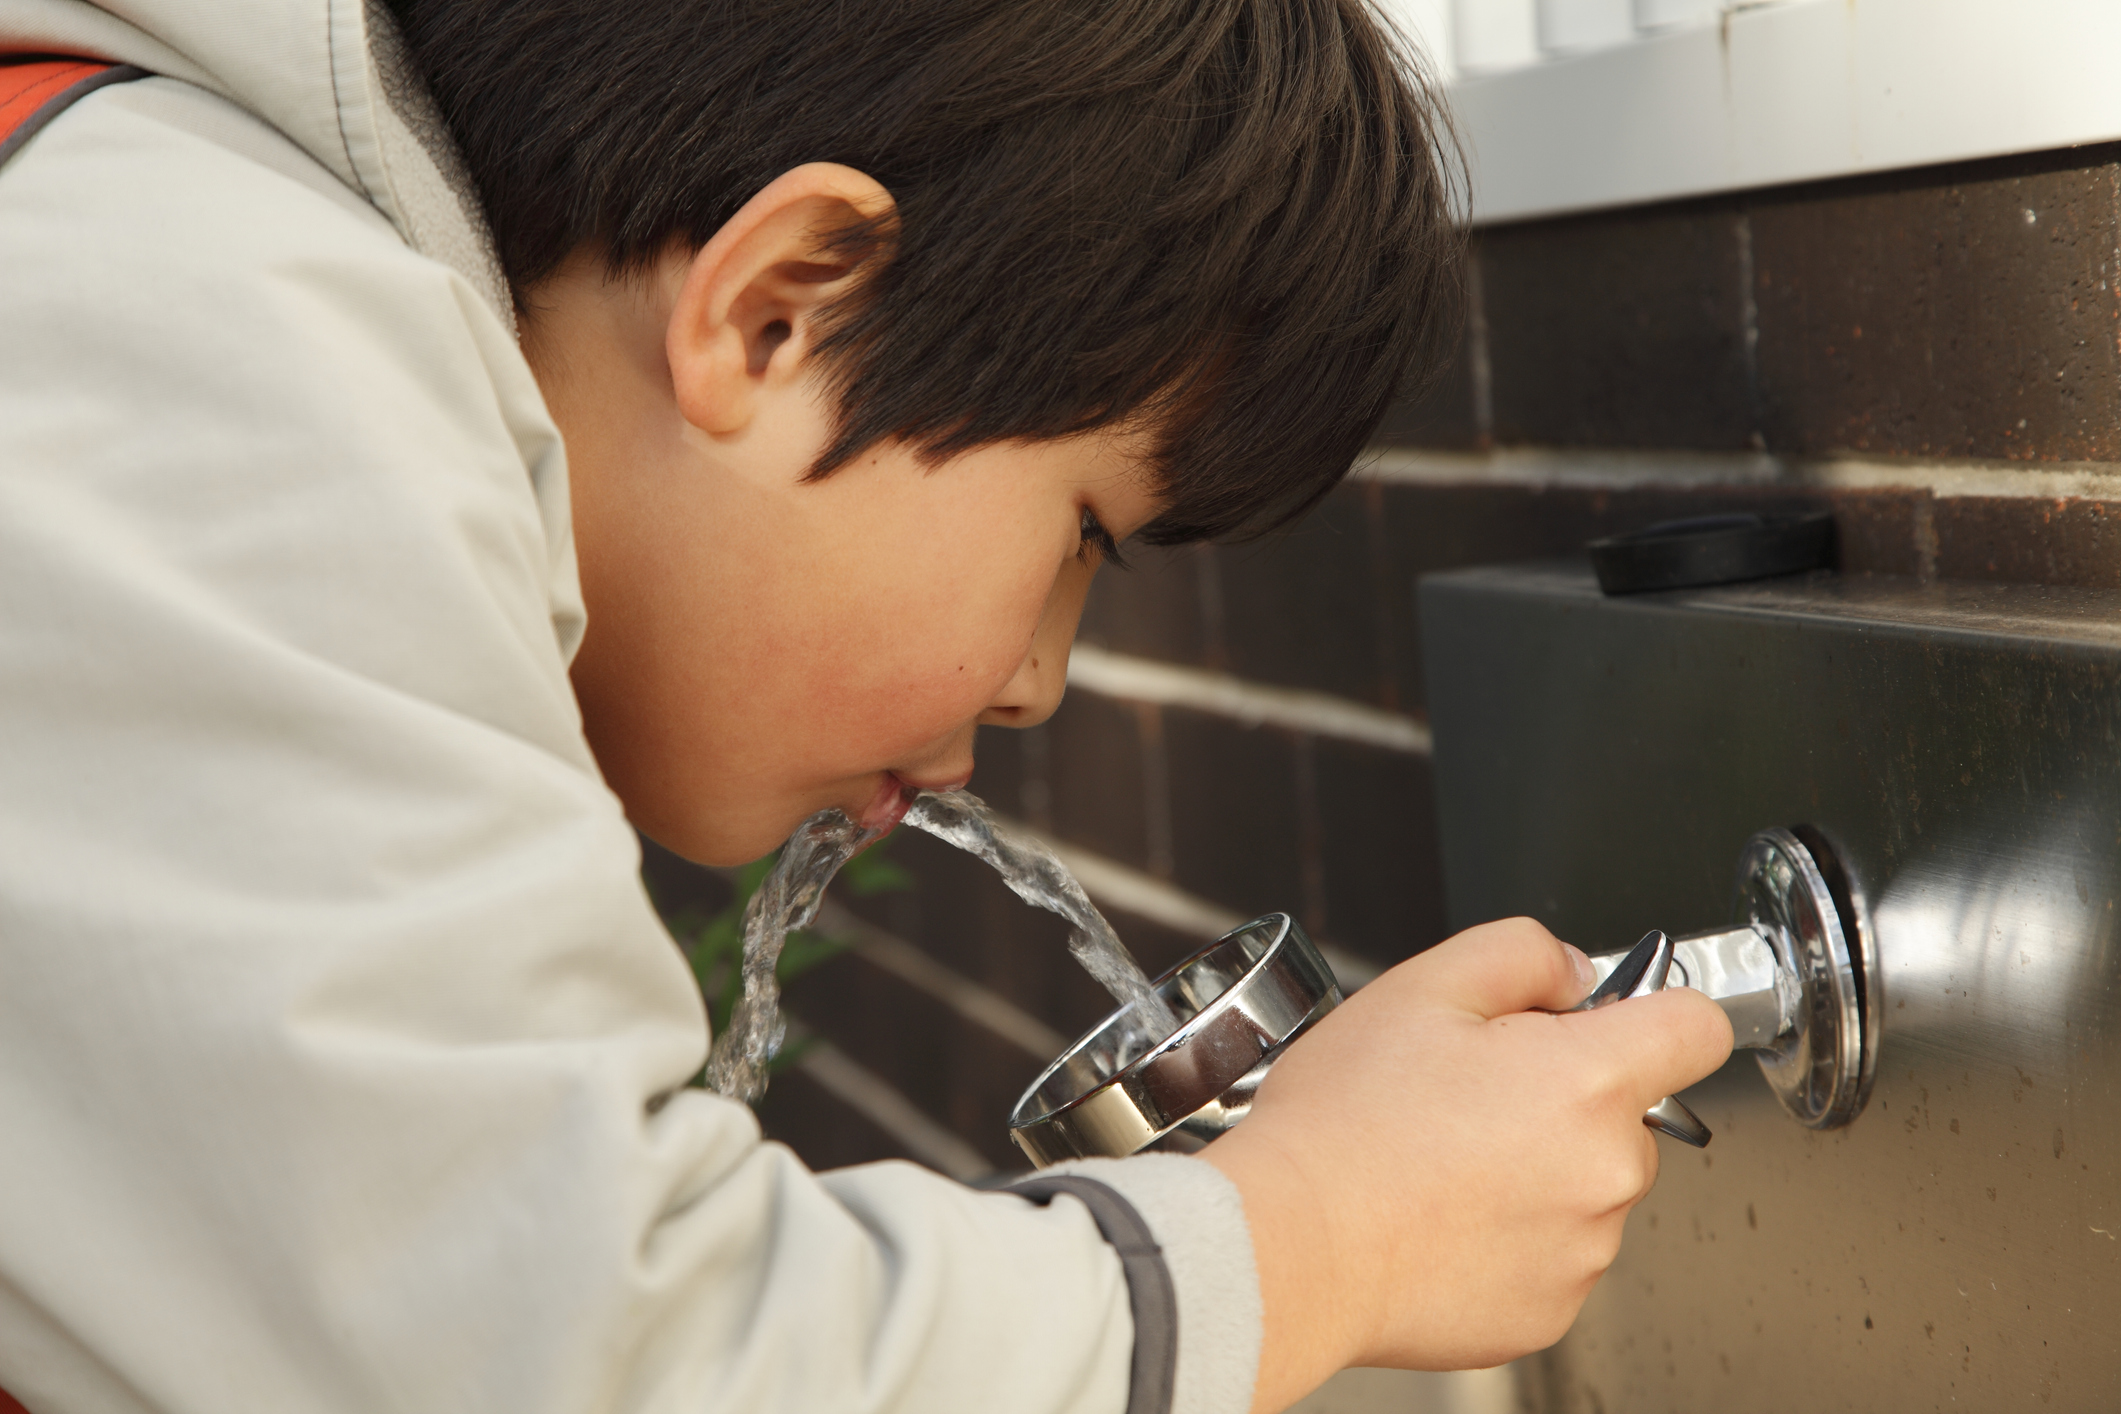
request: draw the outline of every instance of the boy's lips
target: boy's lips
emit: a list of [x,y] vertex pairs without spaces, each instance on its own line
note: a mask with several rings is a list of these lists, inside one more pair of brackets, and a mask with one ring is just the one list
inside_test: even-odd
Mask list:
[[947,779],[921,780],[909,779],[894,772],[885,772],[869,802],[860,813],[857,822],[866,830],[888,830],[896,827],[918,793],[924,790],[943,791],[960,788],[968,783],[971,775],[969,770]]

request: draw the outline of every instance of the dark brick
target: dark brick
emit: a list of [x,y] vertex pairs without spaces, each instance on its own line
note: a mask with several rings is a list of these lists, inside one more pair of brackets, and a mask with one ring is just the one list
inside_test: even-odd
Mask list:
[[1438,941],[1445,934],[1445,915],[1431,776],[1427,759],[1321,738],[1314,745],[1325,897],[1325,932],[1336,942],[1388,966]]
[[644,836],[640,836],[643,879],[660,912],[667,918],[675,918],[688,913],[704,918],[713,916],[727,906],[733,895],[733,885],[721,872],[685,860]]
[[1736,449],[1752,445],[1756,424],[1747,346],[1738,217],[1729,201],[1677,203],[1485,229],[1480,238],[1481,290],[1492,382],[1493,434],[1496,443],[1610,447]]
[[1374,703],[1386,699],[1387,678],[1379,658],[1381,593],[1369,510],[1362,485],[1342,485],[1295,528],[1255,544],[1220,551],[1229,669],[1243,678],[1322,691]]
[[939,962],[984,985],[1068,1036],[1078,1034],[1110,1010],[1110,998],[1072,959],[1066,948],[1068,928],[1058,917],[1020,902],[985,864],[932,838],[903,830],[892,840],[893,857],[913,872],[918,884],[911,892],[845,900],[850,907],[935,957]]
[[[2115,339],[2116,151],[2112,145],[1791,187],[1771,192],[1490,228],[1479,235],[1482,301],[1496,442],[1552,445],[1729,448],[1758,444],[1789,452],[2110,460],[2121,443],[2121,347]],[[1749,242],[1757,352],[1747,356],[1744,261]]]
[[931,1117],[947,1125],[999,1167],[1021,1166],[1007,1139],[1007,1117],[1015,1101],[1045,1063],[963,1017],[937,999],[858,957],[846,954],[795,980],[786,991],[787,1008],[846,1054],[900,1092]]
[[1938,499],[1931,508],[1936,574],[1942,578],[2114,588],[2121,587],[2121,501],[1967,498]]
[[1248,916],[1276,909],[1303,914],[1306,901],[1302,865],[1301,806],[1297,796],[1294,744],[1288,735],[1274,729],[1244,727],[1229,720],[1181,710],[1165,712],[1165,744],[1169,762],[1175,882],[1181,887]]
[[[1097,574],[1086,603],[1078,635],[1080,641],[1119,652],[1205,666],[1221,666],[1220,620],[1214,576],[1216,550],[1206,546],[1159,547],[1129,545],[1125,550],[1128,569],[1105,568]],[[1207,582],[1207,603],[1202,593],[1204,577]]]
[[1071,692],[1047,725],[1048,741],[1047,781],[1054,830],[1063,838],[1138,869],[1149,869],[1153,861],[1145,795],[1146,775],[1138,708],[1087,692]]
[[1920,541],[1931,498],[1926,491],[1884,490],[1833,493],[1830,498],[1836,517],[1839,565],[1846,572],[1915,576],[1929,572]]
[[2025,459],[2111,459],[2121,455],[2121,351],[2116,344],[2116,147],[2105,146],[1794,188],[1754,199],[1750,218],[1756,271],[1760,374],[1767,444],[1776,450]]
[[809,1168],[820,1170],[893,1159],[912,1159],[892,1137],[797,1070],[776,1075],[757,1110],[766,1138],[788,1145]]
[[997,810],[1020,819],[1027,818],[1033,812],[1025,797],[1026,769],[1026,735],[1040,728],[1022,729],[989,725],[978,728],[975,746],[975,770],[969,788]]
[[1446,360],[1427,380],[1406,391],[1391,405],[1373,437],[1376,442],[1388,445],[1468,450],[1484,446],[1486,439],[1478,420],[1472,374],[1472,321],[1460,320]]

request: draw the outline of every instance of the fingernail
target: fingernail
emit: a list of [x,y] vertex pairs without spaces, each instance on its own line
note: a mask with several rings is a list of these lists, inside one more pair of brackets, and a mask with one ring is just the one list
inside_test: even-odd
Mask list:
[[1564,943],[1563,945],[1569,955],[1576,978],[1580,986],[1587,992],[1595,985],[1596,975],[1593,965],[1585,953],[1573,945]]

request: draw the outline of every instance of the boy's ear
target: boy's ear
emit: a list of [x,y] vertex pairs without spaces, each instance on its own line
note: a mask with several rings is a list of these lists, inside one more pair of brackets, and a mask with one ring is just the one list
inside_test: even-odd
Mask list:
[[860,171],[836,164],[812,162],[785,172],[746,203],[691,259],[673,304],[666,335],[666,352],[681,415],[700,430],[717,436],[742,431],[756,416],[761,395],[793,384],[815,336],[818,312],[856,279],[859,266],[829,243],[834,231],[890,213],[894,202],[884,187]]

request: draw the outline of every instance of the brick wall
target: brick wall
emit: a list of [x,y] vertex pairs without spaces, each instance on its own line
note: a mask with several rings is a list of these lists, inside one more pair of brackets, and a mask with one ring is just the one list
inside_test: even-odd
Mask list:
[[[1101,576],[1083,623],[1084,671],[1053,721],[1034,732],[985,732],[975,787],[1004,811],[1090,858],[1107,910],[1152,970],[1178,959],[1218,926],[1272,908],[1297,912],[1354,979],[1436,941],[1443,929],[1413,586],[1426,570],[1575,552],[1588,538],[1679,516],[1732,508],[1831,507],[1847,572],[2115,586],[2121,571],[2121,150],[2104,146],[1476,231],[1470,318],[1456,363],[1423,395],[1394,410],[1377,456],[1297,530],[1262,545],[1142,552],[1134,572]],[[1020,1167],[1003,1134],[1007,1108],[1063,1037],[1099,1016],[1104,999],[1066,959],[1059,923],[1020,906],[980,867],[918,836],[893,845],[920,880],[915,892],[856,904],[879,938],[795,984],[789,1006],[832,1044],[833,1065],[805,1066],[778,1081],[763,1110],[767,1128],[820,1166],[904,1154],[949,1168]],[[649,865],[667,896],[713,897],[722,884],[663,857]],[[909,944],[940,968],[924,973],[893,947]]]

